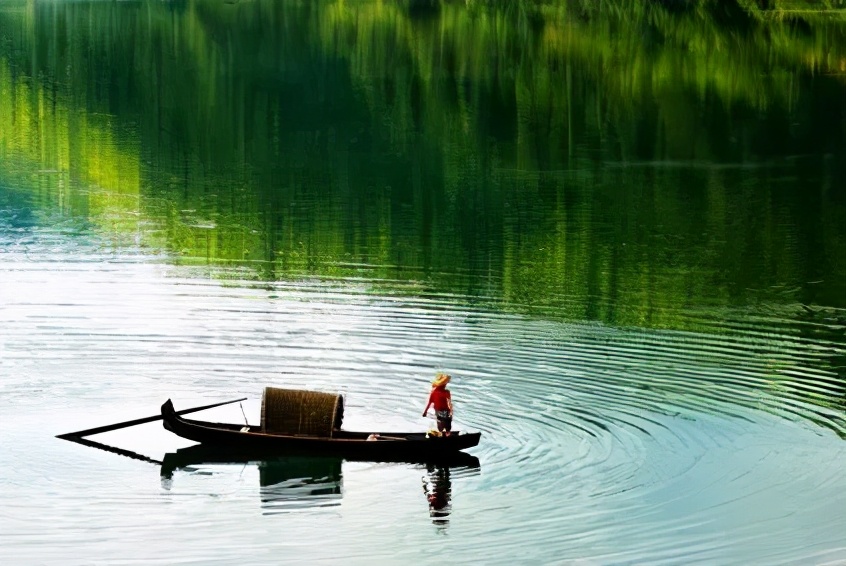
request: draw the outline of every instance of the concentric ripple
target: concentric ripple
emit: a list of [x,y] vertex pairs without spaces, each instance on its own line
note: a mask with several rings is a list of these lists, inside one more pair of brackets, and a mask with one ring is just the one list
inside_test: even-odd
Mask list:
[[[330,561],[338,555],[353,563],[420,559],[493,564],[564,562],[577,559],[593,563],[820,563],[846,560],[844,382],[836,361],[844,355],[843,313],[819,313],[801,319],[788,307],[759,312],[688,313],[712,331],[699,333],[618,328],[586,323],[535,319],[471,305],[466,297],[423,295],[398,282],[308,280],[261,284],[175,267],[141,250],[120,252],[61,224],[48,231],[2,229],[0,337],[3,376],[0,410],[15,417],[5,425],[2,445],[7,463],[0,475],[0,502],[4,508],[3,557],[14,563],[60,563],[71,551],[119,562],[127,545],[142,563],[262,563],[272,557]],[[253,462],[182,467],[163,480],[150,464],[58,441],[54,434],[153,413],[168,396],[180,407],[246,395],[250,401],[218,410],[221,420],[256,419],[261,389],[267,385],[309,387],[346,393],[346,428],[406,429],[433,426],[420,416],[432,375],[439,370],[452,372],[457,428],[483,431],[478,468],[441,469],[401,464]],[[184,444],[153,425],[114,441],[156,459]],[[404,541],[400,548],[380,544],[386,538]]]

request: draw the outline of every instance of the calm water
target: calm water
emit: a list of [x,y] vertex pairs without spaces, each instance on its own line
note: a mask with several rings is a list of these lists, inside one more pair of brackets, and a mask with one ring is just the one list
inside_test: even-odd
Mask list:
[[[585,10],[570,2],[216,2],[51,2],[11,0],[0,4],[0,414],[0,564],[482,563],[487,564],[846,564],[846,25],[844,7],[835,0],[814,12],[747,12],[729,3],[599,3]],[[210,420],[257,422],[262,388],[271,384],[345,393],[347,429],[424,429],[433,423],[420,417],[432,375],[441,369],[455,374],[456,427],[483,432],[476,464],[453,468],[282,457],[261,462],[209,459],[154,423],[92,437],[91,447],[55,439],[56,434],[154,414],[168,397],[180,408],[247,396],[248,401],[199,414]],[[773,3],[800,10],[802,2]]]

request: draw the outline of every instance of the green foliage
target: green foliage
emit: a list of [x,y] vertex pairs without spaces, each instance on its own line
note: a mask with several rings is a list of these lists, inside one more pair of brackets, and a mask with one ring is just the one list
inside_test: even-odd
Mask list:
[[[765,310],[784,323],[791,340],[833,345],[813,365],[842,377],[842,313],[846,305],[846,80],[846,24],[835,0],[809,12],[798,2],[578,0],[516,1],[346,1],[160,2],[5,2],[0,7],[0,179],[28,196],[34,208],[82,218],[119,244],[141,245],[216,278],[276,282],[308,277],[361,282],[365,293],[454,296],[488,308],[537,316],[644,328],[728,334]],[[805,391],[794,375],[795,360],[775,356],[766,387],[781,397],[809,399],[817,406],[839,409],[842,400]]]
[[[62,193],[59,181],[75,180],[81,190],[74,211],[134,233],[144,224],[149,246],[165,248],[187,263],[221,265],[265,280],[306,275],[408,281],[411,289],[476,295],[501,308],[635,326],[690,328],[682,310],[737,306],[765,295],[776,302],[802,300],[843,308],[846,273],[842,171],[835,166],[844,159],[844,73],[846,69],[846,28],[835,15],[820,11],[768,17],[789,4],[706,2],[557,1],[533,2],[256,2],[233,4],[197,0],[178,3],[38,3],[31,10],[3,9],[0,20],[10,34],[2,50],[0,81],[6,103],[0,115],[0,152],[31,162],[32,171],[58,170],[47,190]],[[786,282],[798,285],[799,293],[784,297],[770,290]]]

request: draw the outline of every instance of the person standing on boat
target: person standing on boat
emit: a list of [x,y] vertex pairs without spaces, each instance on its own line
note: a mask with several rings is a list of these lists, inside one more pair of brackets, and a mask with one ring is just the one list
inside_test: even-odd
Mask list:
[[436,415],[438,431],[446,436],[450,436],[453,411],[450,391],[445,388],[450,381],[452,376],[442,373],[438,373],[432,384],[432,388],[423,416],[427,416],[430,407],[434,408]]

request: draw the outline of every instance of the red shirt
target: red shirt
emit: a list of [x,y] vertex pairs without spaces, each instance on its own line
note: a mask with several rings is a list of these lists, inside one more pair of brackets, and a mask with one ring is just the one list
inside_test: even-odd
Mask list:
[[436,412],[437,411],[445,411],[449,410],[449,401],[451,398],[451,392],[443,388],[434,388],[430,394],[428,405],[433,405]]

